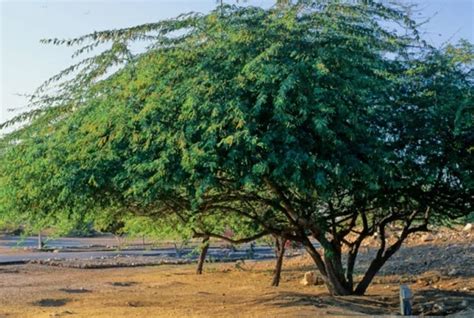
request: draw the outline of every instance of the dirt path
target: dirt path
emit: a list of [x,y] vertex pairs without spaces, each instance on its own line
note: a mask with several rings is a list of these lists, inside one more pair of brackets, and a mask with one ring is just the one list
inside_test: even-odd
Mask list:
[[[189,317],[315,317],[325,315],[396,314],[398,310],[398,298],[399,282],[404,279],[401,275],[380,276],[365,297],[330,297],[323,286],[301,286],[299,280],[311,263],[304,257],[286,261],[280,288],[269,287],[273,262],[226,264],[209,264],[201,276],[195,275],[193,265],[100,269],[79,269],[34,265],[8,266],[0,267],[0,317]],[[432,310],[435,305],[459,309],[474,306],[474,279],[471,275],[446,276],[441,273],[431,271],[421,275],[417,281],[408,282],[416,294],[415,307],[418,312]]]
[[[13,266],[0,272],[1,281],[0,298],[0,315],[10,317],[173,317],[273,317],[310,316],[320,310],[311,305],[310,297],[323,293],[325,288],[319,287],[303,289],[299,284],[291,281],[284,283],[282,287],[277,289],[269,287],[270,272],[264,269],[245,272],[223,265],[209,266],[203,276],[194,275],[194,266],[110,269],[96,270],[83,270],[47,267],[34,265],[24,266]],[[351,312],[334,307],[327,309],[342,314]]]

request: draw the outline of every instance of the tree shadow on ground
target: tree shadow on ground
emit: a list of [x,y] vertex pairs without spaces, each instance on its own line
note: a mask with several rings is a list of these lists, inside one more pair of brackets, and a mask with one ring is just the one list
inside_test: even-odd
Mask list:
[[[347,314],[347,311],[372,315],[380,315],[396,313],[398,308],[397,297],[377,296],[331,296],[328,294],[318,295],[318,296],[294,292],[281,292],[270,299],[266,298],[265,303],[281,307],[295,307],[308,306],[322,309],[326,308],[333,311],[326,313],[335,315],[340,314]],[[341,309],[341,312],[335,312],[334,307]]]
[[413,310],[416,315],[422,313],[426,315],[441,315],[452,314],[467,308],[474,308],[474,292],[455,291],[451,291],[436,289],[429,289],[415,292],[413,303]]
[[82,288],[76,289],[66,288],[62,288],[58,290],[64,292],[71,294],[76,294],[89,293],[93,291],[86,289]]
[[109,284],[116,287],[130,287],[138,284],[138,282],[128,281],[126,282],[110,282]]
[[[331,296],[328,294],[314,295],[302,293],[284,291],[263,300],[261,302],[271,306],[288,307],[299,307],[304,306],[315,307],[319,309],[327,309],[326,314],[337,315],[359,314],[370,315],[395,315],[399,314],[399,301],[398,292],[391,295],[346,296]],[[415,315],[430,313],[436,315],[444,315],[454,313],[462,310],[466,308],[474,306],[474,293],[433,289],[415,292],[413,310]]]
[[61,299],[43,299],[33,302],[34,307],[35,306],[44,307],[60,307],[65,305],[72,300],[67,298],[63,298]]

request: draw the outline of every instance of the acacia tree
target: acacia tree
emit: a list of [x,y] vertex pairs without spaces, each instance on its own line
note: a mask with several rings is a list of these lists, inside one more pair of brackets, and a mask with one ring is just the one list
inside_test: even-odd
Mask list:
[[[30,118],[30,124],[7,137],[3,157],[2,178],[6,178],[12,195],[5,199],[15,211],[42,216],[67,211],[73,215],[105,209],[119,209],[153,216],[176,215],[191,225],[197,219],[237,217],[283,239],[302,243],[311,256],[330,292],[335,295],[363,294],[380,268],[400,247],[407,236],[415,231],[426,231],[428,224],[465,215],[472,210],[473,195],[472,132],[472,46],[468,43],[443,49],[432,48],[420,39],[415,24],[403,10],[371,1],[318,1],[283,5],[266,10],[252,7],[223,6],[207,15],[190,14],[171,20],[126,29],[98,32],[71,40],[48,40],[54,43],[80,46],[79,54],[110,40],[111,49],[84,61],[53,78],[52,82],[79,68],[78,75],[60,85],[54,96],[43,93],[43,87],[33,96],[32,104],[45,106],[17,118]],[[356,285],[353,278],[359,248],[364,240],[376,232],[380,234],[380,246],[370,266]],[[145,52],[133,55],[128,48],[128,42],[139,39],[151,40],[152,44]],[[385,237],[385,228],[394,222],[403,227],[399,237],[391,246]],[[107,73],[108,67],[119,63],[123,68],[111,75]],[[322,250],[315,249],[310,237],[320,243]],[[343,247],[349,250],[344,266]]]

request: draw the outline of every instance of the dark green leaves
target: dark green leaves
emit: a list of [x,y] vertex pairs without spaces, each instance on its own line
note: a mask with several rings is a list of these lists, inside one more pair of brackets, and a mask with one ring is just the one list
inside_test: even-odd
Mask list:
[[[468,43],[439,50],[428,47],[420,40],[414,24],[403,10],[370,1],[319,1],[308,4],[286,5],[266,10],[260,8],[225,6],[207,15],[190,14],[169,20],[126,29],[98,32],[70,40],[49,40],[52,44],[82,45],[76,53],[83,54],[106,42],[111,46],[103,52],[72,66],[45,83],[31,101],[40,109],[19,116],[16,120],[30,119],[26,126],[3,140],[1,181],[8,188],[0,193],[2,203],[24,215],[56,215],[59,211],[73,215],[96,213],[115,216],[138,214],[154,219],[169,218],[199,226],[223,228],[221,223],[247,221],[293,231],[293,224],[282,211],[293,205],[293,213],[312,222],[317,214],[319,222],[369,208],[380,216],[391,209],[404,210],[429,205],[442,217],[445,210],[451,216],[461,214],[472,207],[472,98],[472,46]],[[151,44],[146,51],[134,56],[129,49],[130,42],[147,40]],[[52,96],[43,93],[48,86],[59,81],[60,90]],[[386,27],[395,23],[403,29],[403,35]],[[72,76],[72,80],[60,82],[66,76]]]

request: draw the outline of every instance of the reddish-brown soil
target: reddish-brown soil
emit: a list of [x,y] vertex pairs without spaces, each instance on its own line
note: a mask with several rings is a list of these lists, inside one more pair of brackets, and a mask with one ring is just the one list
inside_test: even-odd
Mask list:
[[415,292],[414,307],[416,314],[450,314],[462,311],[468,317],[474,313],[474,277],[472,273],[472,239],[461,233],[459,237],[450,237],[446,240],[435,238],[412,240],[387,267],[386,271],[377,277],[364,297],[329,297],[325,286],[302,286],[299,282],[305,271],[313,269],[308,256],[285,260],[280,288],[270,287],[273,262],[245,263],[207,264],[203,275],[197,276],[193,265],[186,265],[98,269],[79,269],[28,264],[0,267],[0,317],[213,317],[310,317],[342,315],[382,315],[398,313],[398,295],[400,283],[406,283]]

